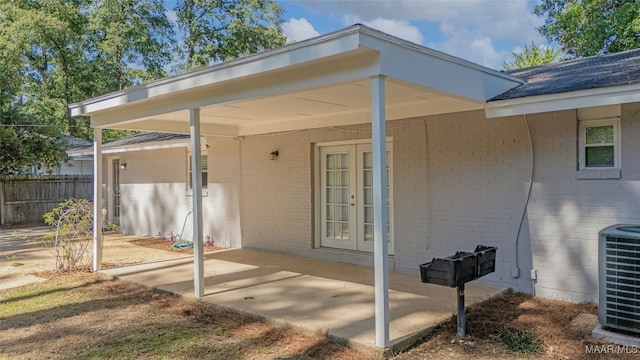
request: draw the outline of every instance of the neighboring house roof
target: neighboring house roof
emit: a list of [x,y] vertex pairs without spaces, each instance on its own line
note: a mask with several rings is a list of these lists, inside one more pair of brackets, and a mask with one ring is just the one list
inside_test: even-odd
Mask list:
[[[142,132],[102,143],[103,153],[117,153],[129,151],[152,150],[157,149],[177,147],[184,147],[189,145],[190,134],[181,134],[154,132]],[[88,145],[67,150],[69,155],[75,158],[85,156],[89,156],[93,154],[93,143],[87,141]],[[202,146],[206,146],[206,139],[201,139]]]
[[70,135],[64,134],[61,137],[63,146],[65,150],[69,150],[78,149],[84,148],[92,146],[92,142],[91,142],[87,140],[75,137]]
[[175,134],[171,133],[149,132],[143,132],[139,133],[120,138],[103,143],[103,148],[114,148],[123,146],[141,144],[153,142],[176,140],[185,139],[189,139],[191,135],[187,134]]
[[640,83],[640,48],[627,51],[611,54],[590,57],[533,67],[528,68],[505,71],[506,74],[522,79],[526,82],[488,101],[505,100],[533,96],[563,93],[567,92],[591,89]]

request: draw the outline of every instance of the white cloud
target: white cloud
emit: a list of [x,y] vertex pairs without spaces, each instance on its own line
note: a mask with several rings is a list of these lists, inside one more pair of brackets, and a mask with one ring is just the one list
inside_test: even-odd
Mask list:
[[[532,13],[534,2],[527,0],[357,0],[330,1],[321,0],[296,1],[313,12],[326,14],[342,21],[344,25],[350,25],[355,22],[345,23],[345,19],[357,19],[361,23],[406,39],[415,42],[424,43],[433,48],[494,68],[499,68],[502,62],[510,57],[510,51],[533,41],[537,44],[543,45],[547,42],[536,30],[544,21]],[[430,37],[428,33],[421,34],[418,22],[429,23],[440,29],[440,33]]]
[[362,24],[381,31],[415,43],[422,44],[424,39],[423,35],[417,27],[412,25],[407,21],[378,18],[368,21],[362,20],[356,17],[344,16],[343,23],[347,26],[356,23],[362,23]]
[[315,29],[312,24],[308,22],[306,18],[302,18],[298,19],[292,18],[282,24],[282,28],[284,33],[288,40],[293,41],[300,41],[320,35]]
[[177,14],[175,10],[167,10],[166,13],[167,18],[171,23],[176,24],[177,22]]
[[475,36],[464,31],[467,35],[460,33],[453,37],[448,38],[446,41],[437,43],[428,43],[427,46],[454,56],[462,58],[487,67],[495,69],[499,69],[503,60],[509,57],[510,51],[498,51],[490,37]]

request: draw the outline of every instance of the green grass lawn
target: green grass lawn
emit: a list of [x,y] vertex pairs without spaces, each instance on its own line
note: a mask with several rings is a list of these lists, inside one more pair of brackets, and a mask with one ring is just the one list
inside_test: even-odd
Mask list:
[[0,358],[15,359],[51,358],[66,359],[309,359],[320,358],[343,359],[366,359],[364,355],[329,341],[325,336],[304,334],[285,328],[273,327],[261,322],[204,303],[185,300],[179,297],[154,291],[96,275],[87,273],[54,277],[44,283],[0,291]]

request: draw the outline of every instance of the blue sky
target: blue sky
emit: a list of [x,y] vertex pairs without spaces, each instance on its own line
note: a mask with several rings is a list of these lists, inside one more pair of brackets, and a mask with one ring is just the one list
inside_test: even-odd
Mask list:
[[534,42],[539,45],[547,45],[546,39],[537,32],[536,27],[543,25],[544,20],[531,13],[537,1],[533,0],[276,0],[285,9],[283,29],[288,39],[299,41],[311,37],[328,33],[358,23],[363,24],[419,44],[495,69],[500,69],[503,61],[511,59],[511,51],[521,51],[525,44]]

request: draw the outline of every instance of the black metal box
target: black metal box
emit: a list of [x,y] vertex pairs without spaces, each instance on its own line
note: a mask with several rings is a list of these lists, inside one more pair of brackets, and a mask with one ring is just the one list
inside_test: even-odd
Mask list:
[[474,252],[477,257],[477,274],[476,279],[495,271],[495,267],[496,253],[497,247],[478,245]]
[[477,272],[477,261],[475,253],[457,252],[455,255],[441,259],[434,258],[431,262],[420,265],[421,279],[423,283],[430,283],[452,287],[455,287],[475,279]]

